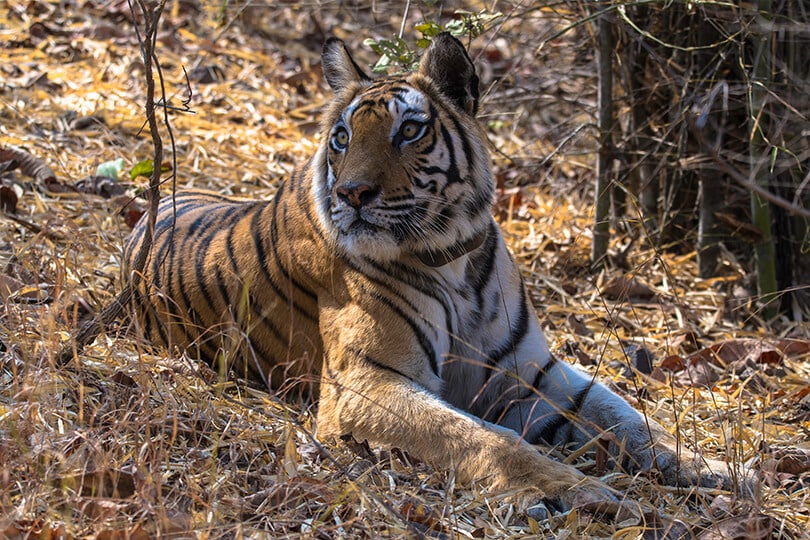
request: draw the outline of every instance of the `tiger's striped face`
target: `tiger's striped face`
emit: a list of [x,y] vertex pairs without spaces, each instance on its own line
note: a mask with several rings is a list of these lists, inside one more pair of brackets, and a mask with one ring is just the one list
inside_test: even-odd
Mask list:
[[341,80],[329,114],[319,157],[321,161],[316,196],[321,203],[321,222],[345,252],[379,261],[391,261],[407,256],[425,257],[435,255],[433,260],[444,263],[464,253],[460,246],[472,245],[488,224],[493,187],[486,149],[480,129],[471,113],[448,97],[440,84],[430,78],[427,67],[405,77],[381,79],[373,82],[357,71],[346,52],[342,75],[351,81]]

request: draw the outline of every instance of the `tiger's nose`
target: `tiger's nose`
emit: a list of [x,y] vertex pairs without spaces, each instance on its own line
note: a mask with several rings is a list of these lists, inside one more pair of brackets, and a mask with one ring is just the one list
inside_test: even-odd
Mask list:
[[337,187],[335,190],[339,198],[354,208],[360,208],[366,205],[374,199],[380,191],[379,187],[375,187],[365,183],[359,182],[352,182]]

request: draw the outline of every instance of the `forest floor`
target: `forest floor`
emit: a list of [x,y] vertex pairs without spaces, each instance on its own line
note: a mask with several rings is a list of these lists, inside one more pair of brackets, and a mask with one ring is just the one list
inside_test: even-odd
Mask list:
[[[685,454],[727,459],[732,469],[756,470],[762,489],[752,498],[705,488],[676,489],[602,465],[592,456],[553,452],[618,489],[636,510],[618,519],[572,510],[539,523],[515,510],[507,496],[456,482],[449,471],[435,470],[404,455],[339,441],[314,442],[311,406],[277,401],[269,392],[227,379],[187,358],[150,352],[122,326],[108,329],[66,367],[54,360],[83,320],[110,302],[121,286],[119,267],[124,240],[146,203],[134,195],[147,186],[145,178],[130,179],[129,169],[153,155],[144,113],[145,89],[141,56],[127,1],[1,0],[0,5],[0,513],[0,538],[138,538],[415,537],[448,538],[557,537],[810,538],[810,484],[810,328],[787,320],[762,321],[745,263],[726,251],[721,278],[699,279],[693,251],[660,249],[627,233],[615,233],[606,270],[589,271],[595,153],[595,69],[588,24],[571,24],[570,13],[498,3],[505,18],[471,45],[485,90],[481,118],[490,136],[499,184],[497,217],[526,277],[553,350],[568,361],[580,363],[682,439]],[[329,34],[345,39],[366,65],[376,60],[362,39],[394,34],[402,21],[404,3],[324,2],[318,11],[290,2],[255,8],[226,2],[169,1],[155,49],[162,66],[174,149],[175,188],[201,187],[257,198],[271,198],[281,179],[316,150],[319,114],[330,98],[319,67],[321,45]],[[117,181],[98,177],[97,166],[121,159],[124,167]],[[652,369],[636,364],[640,349],[652,352]],[[408,30],[423,16],[415,6],[408,17]],[[639,224],[629,219],[620,230],[631,231]]]

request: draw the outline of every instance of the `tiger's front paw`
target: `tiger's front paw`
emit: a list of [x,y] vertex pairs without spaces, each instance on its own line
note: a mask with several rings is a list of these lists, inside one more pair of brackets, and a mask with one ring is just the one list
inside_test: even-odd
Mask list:
[[586,504],[613,503],[617,501],[616,492],[595,478],[586,476],[575,468],[545,456],[532,446],[523,443],[518,448],[510,447],[510,454],[493,461],[500,465],[499,470],[490,480],[490,487],[500,491],[519,491],[511,497],[519,510],[536,519],[543,519],[553,512],[563,512]]

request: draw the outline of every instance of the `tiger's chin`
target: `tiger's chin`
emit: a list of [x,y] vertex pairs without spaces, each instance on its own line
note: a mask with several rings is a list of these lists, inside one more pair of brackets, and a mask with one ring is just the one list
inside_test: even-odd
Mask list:
[[403,253],[401,247],[392,234],[382,229],[372,226],[353,226],[347,231],[338,233],[338,242],[346,254],[350,256],[359,256],[382,262],[389,262],[399,259]]

